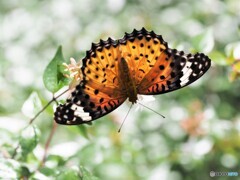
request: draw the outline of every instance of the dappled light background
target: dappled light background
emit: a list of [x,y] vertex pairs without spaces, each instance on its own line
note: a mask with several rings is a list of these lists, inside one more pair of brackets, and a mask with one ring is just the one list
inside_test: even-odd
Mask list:
[[[69,60],[71,56],[79,61],[85,56],[85,51],[91,49],[91,43],[110,37],[116,39],[122,38],[125,32],[132,32],[134,28],[138,30],[144,27],[148,30],[152,30],[157,34],[161,34],[170,47],[190,53],[202,52],[208,55],[212,60],[212,66],[204,76],[193,84],[180,90],[158,96],[143,97],[142,103],[166,117],[165,119],[152,111],[135,104],[127,117],[121,133],[116,133],[130,106],[127,102],[112,113],[94,122],[92,126],[58,126],[50,144],[45,166],[33,175],[38,178],[54,177],[62,172],[71,172],[82,166],[99,179],[172,179],[176,180],[189,179],[208,179],[210,171],[228,172],[233,171],[240,172],[239,160],[240,156],[240,115],[239,111],[240,103],[240,41],[239,34],[240,12],[240,4],[238,0],[206,0],[200,1],[154,0],[150,1],[140,0],[93,0],[53,0],[23,1],[9,0],[0,2],[0,149],[0,158],[4,158],[4,152],[12,152],[17,145],[19,133],[29,123],[29,118],[51,99],[52,94],[44,88],[42,77],[45,68],[53,57],[59,45],[62,45],[64,57]],[[44,147],[51,130],[53,122],[53,106],[51,106],[32,123],[40,129],[39,142],[27,159],[18,159],[19,163],[24,162],[31,173],[39,164],[44,153]],[[32,101],[27,100],[31,94]]]

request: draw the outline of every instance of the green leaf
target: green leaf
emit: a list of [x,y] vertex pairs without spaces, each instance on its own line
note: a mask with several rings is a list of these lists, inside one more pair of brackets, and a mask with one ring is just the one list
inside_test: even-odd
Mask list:
[[49,177],[50,176],[55,176],[56,174],[56,169],[51,167],[52,168],[44,166],[40,168],[39,171],[40,173],[44,175]]
[[82,125],[78,126],[75,127],[77,127],[79,131],[78,132],[83,136],[88,139],[89,139],[89,137],[86,126]]
[[214,51],[209,54],[210,59],[216,63],[216,64],[225,66],[229,64],[228,61],[227,57],[226,57],[221,53],[217,51]]
[[56,179],[59,180],[66,180],[64,179],[73,180],[80,180],[78,179],[85,180],[98,180],[98,178],[94,176],[88,171],[84,168],[85,167],[80,166],[80,170],[78,167],[74,166],[69,169],[64,169],[57,175]]
[[0,179],[18,179],[19,175],[21,171],[21,168],[20,163],[14,160],[10,159],[0,159]]
[[64,179],[73,180],[77,180],[81,179],[79,168],[75,167],[71,167],[70,169],[65,169],[60,172],[57,176],[56,179],[59,180],[66,180]]
[[22,107],[22,111],[24,115],[30,118],[32,118],[39,112],[42,107],[41,101],[36,92],[32,92],[28,99],[25,101]]
[[28,178],[31,174],[29,169],[27,169],[29,168],[25,166],[21,166],[21,170],[20,175],[26,178],[27,176]]
[[236,43],[231,43],[226,46],[225,51],[228,57],[229,57],[235,60],[239,60],[240,58],[240,42],[234,42]]
[[68,84],[70,80],[66,77],[63,75],[67,73],[65,71],[64,73],[64,68],[63,64],[65,61],[65,60],[62,53],[62,48],[60,45],[54,57],[45,69],[43,77],[43,81],[45,86],[50,92],[54,93],[56,92],[64,86]]
[[30,180],[37,180],[46,179],[47,180],[52,179],[51,176],[47,176],[38,171],[34,173],[34,175],[33,173],[29,179]]
[[80,168],[82,180],[98,180],[98,178],[94,176],[88,171],[83,167],[81,165]]
[[40,132],[38,128],[35,126],[28,126],[28,127],[24,129],[21,133],[19,143],[22,150],[22,154],[24,158],[25,157],[30,153],[33,151],[33,150],[37,145],[39,141]]
[[44,166],[39,168],[39,172],[46,176],[56,176],[58,173],[58,171],[56,171],[56,167],[57,168],[64,166],[65,166],[66,161],[62,156],[56,155],[49,155],[46,160]]
[[211,52],[214,46],[214,41],[212,29],[209,29],[204,32],[192,38],[192,44],[195,49],[200,52],[207,53]]

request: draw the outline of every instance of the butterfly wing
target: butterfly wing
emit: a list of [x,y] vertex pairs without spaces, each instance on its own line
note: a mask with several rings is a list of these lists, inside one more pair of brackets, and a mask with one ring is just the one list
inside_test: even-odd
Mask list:
[[152,69],[159,58],[164,52],[168,47],[167,44],[160,35],[156,35],[153,31],[149,32],[143,28],[141,30],[137,31],[138,30],[133,30],[133,32],[128,34],[127,32],[123,38],[119,40],[121,53],[124,58],[128,64],[129,67],[131,72],[130,72],[132,77],[135,82],[136,87],[138,87],[140,83],[145,76]]
[[128,96],[124,90],[121,83],[122,79],[119,79],[118,68],[119,59],[124,58],[128,65],[130,73],[130,77],[133,81],[138,94],[160,94],[176,90],[193,82],[202,76],[209,68],[211,64],[210,59],[202,53],[198,53],[194,55],[190,54],[186,55],[181,51],[180,52],[174,49],[170,49],[167,44],[160,35],[156,35],[153,31],[149,32],[143,28],[139,31],[135,30],[130,34],[126,33],[122,39],[115,41],[110,38],[106,41],[101,41],[97,44],[93,44],[91,49],[83,60],[83,65],[82,69],[83,79],[73,92],[71,96],[65,104],[59,106],[55,113],[55,119],[57,123],[70,125],[77,124],[81,124],[89,122],[99,118],[114,110],[124,102]]
[[109,38],[106,42],[101,40],[99,44],[93,44],[91,50],[87,51],[87,55],[83,60],[83,64],[82,68],[83,78],[79,85],[77,85],[75,89],[67,100],[65,104],[58,106],[55,112],[55,121],[60,124],[64,124],[73,125],[87,123],[91,121],[95,120],[109,113],[115,109],[119,106],[125,101],[127,97],[122,91],[117,77],[118,77],[117,65],[120,54],[118,46],[119,46],[118,41],[115,41]]
[[202,53],[198,53],[194,55],[190,54],[185,55],[183,51],[178,51],[174,49],[166,49],[162,55],[159,58],[154,66],[146,75],[142,80],[138,87],[139,94],[151,95],[158,94],[166,93],[186,86],[192,83],[202,76],[211,66],[211,61],[207,56]]
[[178,51],[174,49],[170,49],[167,44],[160,35],[156,35],[153,31],[149,32],[143,28],[139,31],[135,30],[130,34],[126,33],[124,37],[119,40],[120,44],[120,48],[122,55],[128,64],[130,71],[132,77],[135,82],[138,94],[143,94],[147,95],[160,94],[172,91],[188,85],[193,82],[199,78],[208,70],[211,65],[210,59],[205,55],[201,53],[198,53],[194,55],[190,54],[185,55],[183,51]]

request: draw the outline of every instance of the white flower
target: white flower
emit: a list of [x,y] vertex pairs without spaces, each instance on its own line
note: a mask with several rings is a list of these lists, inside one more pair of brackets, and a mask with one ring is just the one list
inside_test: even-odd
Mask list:
[[81,61],[78,62],[78,64],[74,58],[70,58],[70,64],[63,63],[63,66],[65,66],[65,71],[68,71],[69,73],[70,74],[66,74],[64,75],[68,78],[72,78],[74,80],[70,83],[69,88],[71,89],[75,87],[82,79],[82,75],[81,68],[82,64]]

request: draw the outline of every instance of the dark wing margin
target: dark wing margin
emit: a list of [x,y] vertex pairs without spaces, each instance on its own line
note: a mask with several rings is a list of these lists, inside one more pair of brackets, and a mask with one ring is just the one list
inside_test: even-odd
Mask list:
[[58,106],[53,117],[57,123],[67,125],[77,125],[91,122],[111,112],[122,104],[127,98],[127,94],[122,92],[122,88],[118,79],[118,59],[124,55],[128,64],[131,69],[131,76],[134,78],[138,94],[152,95],[161,94],[176,90],[186,86],[192,83],[201,77],[211,66],[211,61],[207,56],[202,53],[190,54],[186,54],[182,51],[178,51],[175,49],[170,49],[167,44],[162,38],[162,36],[156,35],[153,31],[149,32],[144,29],[139,31],[135,30],[129,34],[127,33],[121,40],[114,40],[110,38],[106,41],[100,40],[100,42],[96,44],[92,43],[92,48],[88,51],[85,58],[83,58],[83,65],[81,69],[83,77],[83,79],[75,89],[67,100],[65,104]]
[[198,79],[210,68],[211,64],[211,60],[207,56],[202,53],[190,54],[186,54],[182,51],[178,51],[175,49],[169,49],[171,48],[165,50],[165,54],[162,55],[148,74],[144,78],[138,87],[138,94],[149,94],[153,95],[157,94],[161,94],[176,90],[186,86],[192,83]]
[[94,94],[92,94],[92,89],[84,84],[84,82],[81,82],[72,93],[71,97],[67,99],[66,103],[58,106],[54,114],[54,119],[57,123],[67,125],[77,125],[81,124],[88,123],[101,117],[111,112],[121,105],[125,100],[127,98],[123,97],[118,97],[112,98],[105,94],[100,92],[94,91]]
[[75,89],[67,100],[65,104],[58,106],[55,112],[55,121],[60,124],[71,125],[76,125],[81,124],[88,123],[101,117],[109,113],[115,109],[119,106],[125,101],[127,97],[123,94],[117,78],[118,74],[117,67],[117,61],[120,55],[119,48],[119,42],[109,38],[105,41],[102,40],[98,43],[93,43],[91,49],[87,51],[85,56],[82,61],[83,64],[81,69],[83,77],[83,80],[77,85]]

